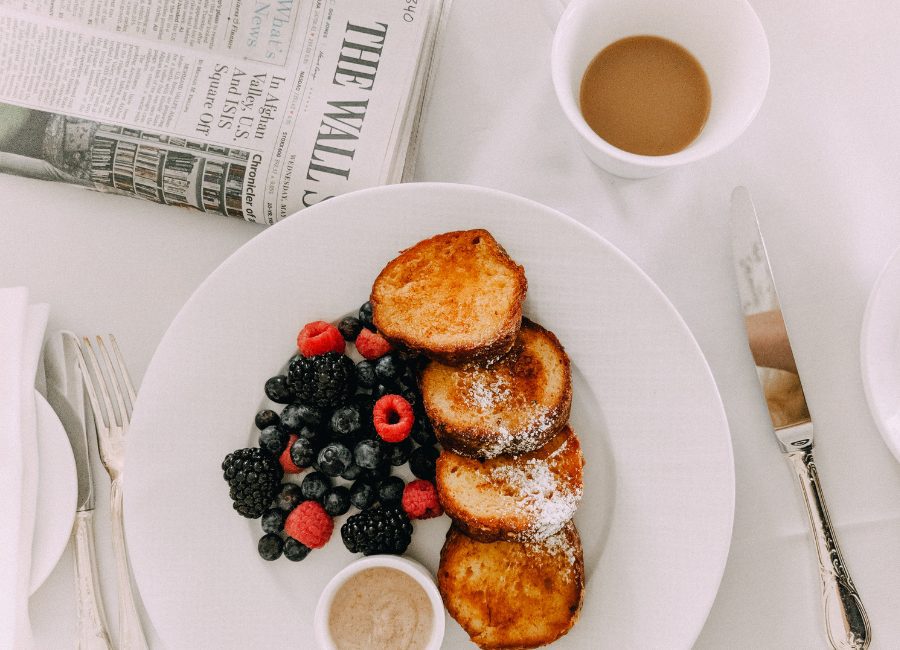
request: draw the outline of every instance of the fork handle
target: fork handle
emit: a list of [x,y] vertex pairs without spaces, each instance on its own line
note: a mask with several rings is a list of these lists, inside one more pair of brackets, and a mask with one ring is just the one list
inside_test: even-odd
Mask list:
[[75,556],[75,578],[77,597],[77,617],[78,649],[83,650],[107,650],[111,648],[104,609],[99,588],[97,566],[94,545],[94,510],[77,511],[73,532]]
[[123,495],[120,475],[111,481],[110,502],[113,548],[115,557],[118,600],[118,625],[120,645],[121,650],[146,650],[148,645],[143,632],[142,625],[137,609],[129,573],[129,568],[124,535],[123,504]]
[[786,453],[787,459],[794,471],[802,491],[815,544],[821,582],[826,632],[830,646],[838,650],[863,650],[869,646],[872,634],[869,620],[858,592],[845,565],[830,519],[812,452],[812,446]]

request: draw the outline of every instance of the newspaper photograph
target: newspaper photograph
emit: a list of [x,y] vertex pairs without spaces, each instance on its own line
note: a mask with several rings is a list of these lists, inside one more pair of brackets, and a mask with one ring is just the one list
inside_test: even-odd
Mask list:
[[446,3],[436,0],[381,1],[349,0],[232,0],[189,3],[165,0],[114,2],[110,0],[0,0],[0,55],[6,66],[0,77],[0,172],[68,183],[267,224],[340,193],[400,180],[431,62],[436,34]]

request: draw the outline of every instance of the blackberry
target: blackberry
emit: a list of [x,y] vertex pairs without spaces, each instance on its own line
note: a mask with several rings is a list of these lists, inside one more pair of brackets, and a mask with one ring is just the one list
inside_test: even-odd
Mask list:
[[402,554],[407,548],[411,540],[412,526],[406,513],[398,505],[365,510],[348,518],[341,528],[341,536],[344,544],[351,553],[361,552],[365,555],[382,554]]
[[311,549],[295,539],[290,537],[285,539],[283,546],[283,551],[284,557],[291,561],[297,562],[306,558]]
[[264,390],[267,397],[272,401],[278,403],[286,404],[292,401],[294,397],[293,392],[289,384],[288,379],[285,375],[277,375],[267,380],[265,384]]
[[265,428],[260,432],[259,439],[260,446],[273,454],[278,455],[282,452],[288,440],[288,433],[279,429],[276,425],[272,425]]
[[278,509],[269,509],[262,515],[261,524],[263,532],[268,533],[277,533],[284,529],[285,513]]
[[275,533],[267,533],[258,541],[258,550],[259,554],[264,560],[271,561],[277,560],[282,555],[283,549],[283,542],[280,536]]
[[258,412],[255,417],[255,425],[257,429],[262,430],[269,426],[278,425],[280,421],[278,415],[272,409],[265,409]]
[[224,477],[229,486],[234,509],[244,517],[258,518],[266,511],[278,491],[283,472],[277,457],[265,450],[257,447],[234,450],[226,456],[221,466],[224,471]]
[[300,487],[293,483],[286,483],[282,485],[280,490],[275,497],[275,506],[281,510],[287,512],[293,510],[303,499],[303,495]]
[[300,486],[302,495],[306,499],[311,500],[320,501],[325,493],[331,486],[331,481],[327,476],[319,472],[312,472],[305,476]]
[[355,363],[348,357],[335,351],[310,357],[300,357],[293,360],[289,366],[287,382],[292,391],[296,393],[298,401],[309,406],[321,408],[334,408],[347,401],[354,393],[356,386],[356,376]]
[[411,471],[417,478],[434,481],[436,463],[439,453],[434,447],[428,446],[421,446],[412,451],[409,458],[409,466]]
[[289,452],[291,459],[296,466],[303,468],[310,467],[315,459],[316,451],[312,441],[303,437],[299,437],[291,447]]
[[346,341],[354,341],[362,329],[363,325],[358,318],[351,316],[344,317],[338,324],[337,328]]
[[367,360],[363,360],[356,364],[356,370],[358,385],[364,388],[373,388],[377,383],[377,378],[375,370],[375,364],[371,361]]
[[378,488],[378,494],[379,500],[383,505],[394,504],[398,504],[402,498],[405,484],[402,478],[394,476],[389,476],[382,481]]
[[358,318],[364,326],[375,327],[373,321],[373,310],[371,302],[368,301],[359,307]]
[[322,448],[317,457],[317,465],[320,471],[329,476],[336,477],[345,471],[353,462],[353,454],[347,446],[338,442],[332,442]]
[[333,517],[345,514],[349,509],[351,504],[350,499],[350,490],[345,486],[335,486],[326,491],[322,499],[322,504],[324,509],[327,514]]
[[361,510],[367,509],[376,501],[377,495],[377,487],[373,480],[369,478],[360,478],[353,483],[350,490],[350,503],[355,507]]

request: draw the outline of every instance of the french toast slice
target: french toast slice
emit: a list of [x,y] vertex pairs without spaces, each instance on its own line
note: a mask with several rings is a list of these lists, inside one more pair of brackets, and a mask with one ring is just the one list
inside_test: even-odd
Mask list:
[[487,230],[477,229],[444,233],[419,242],[388,263],[375,280],[370,297],[375,327],[392,343],[453,365],[477,358],[488,358],[503,355],[512,345],[520,326],[527,283],[523,268],[514,262]]
[[553,642],[568,632],[578,619],[583,601],[585,576],[581,543],[575,524],[570,521],[557,533],[539,542],[478,542],[451,525],[441,552],[437,579],[442,599],[450,614],[481,649],[534,648]]
[[572,396],[570,361],[562,345],[553,333],[523,317],[521,328],[510,351],[498,359],[490,362],[472,362],[453,367],[436,361],[429,362],[421,372],[419,381],[424,407],[443,448],[465,456],[482,459],[490,458],[503,454],[519,454],[531,452],[543,446],[559,432],[569,418]]
[[479,540],[533,541],[545,538],[557,532],[572,518],[583,495],[583,457],[579,439],[567,424],[548,444],[536,451],[517,456],[500,456],[483,461],[466,457],[444,450],[437,459],[435,481],[440,502],[457,527],[468,535]]

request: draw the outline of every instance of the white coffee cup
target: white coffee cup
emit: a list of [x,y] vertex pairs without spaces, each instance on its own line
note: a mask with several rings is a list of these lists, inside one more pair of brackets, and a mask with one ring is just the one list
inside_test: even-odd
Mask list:
[[[698,160],[719,151],[737,139],[755,117],[765,97],[769,79],[770,63],[768,43],[760,21],[747,0],[571,0],[559,18],[551,50],[551,72],[556,93],[563,111],[578,133],[583,150],[595,164],[615,175],[628,178],[644,178],[656,175],[672,167]],[[612,146],[593,131],[582,116],[579,105],[580,83],[589,63],[605,47],[623,38],[638,35],[653,35],[671,40],[688,50],[699,62],[707,75],[711,91],[710,115],[700,135],[684,149],[674,154],[655,156],[634,154]],[[560,0],[546,0],[557,5]]]

